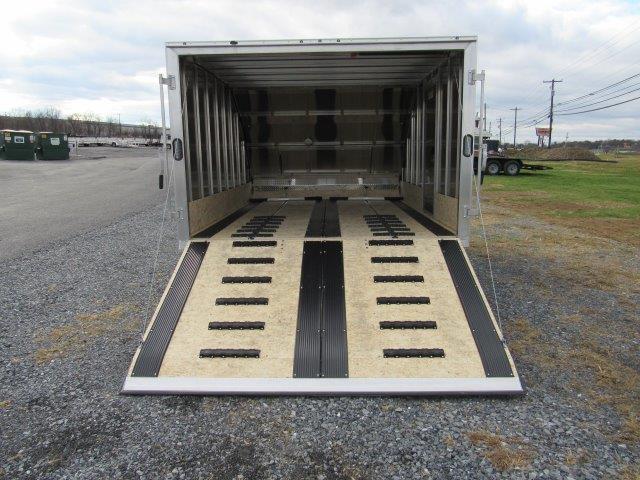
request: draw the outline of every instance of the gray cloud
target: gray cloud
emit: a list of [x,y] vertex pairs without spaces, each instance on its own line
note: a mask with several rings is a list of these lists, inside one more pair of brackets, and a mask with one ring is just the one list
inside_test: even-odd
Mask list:
[[[53,105],[61,107],[66,115],[79,110],[90,110],[103,116],[121,113],[125,122],[158,117],[156,75],[164,68],[164,41],[281,38],[372,37],[396,36],[479,35],[479,67],[487,70],[487,100],[490,120],[495,124],[498,117],[503,117],[505,126],[512,120],[511,108],[516,105],[523,108],[521,119],[543,110],[548,103],[548,88],[540,82],[557,74],[566,81],[557,88],[559,102],[591,91],[640,71],[640,10],[637,3],[614,0],[595,1],[569,0],[563,2],[511,0],[473,1],[392,1],[370,0],[349,2],[337,1],[185,1],[37,1],[3,12],[5,28],[0,33],[0,111]],[[604,137],[640,137],[638,125],[638,102],[608,110],[570,117],[558,117],[555,131],[562,137],[567,131],[571,138]],[[521,129],[520,139],[533,138],[533,127]]]

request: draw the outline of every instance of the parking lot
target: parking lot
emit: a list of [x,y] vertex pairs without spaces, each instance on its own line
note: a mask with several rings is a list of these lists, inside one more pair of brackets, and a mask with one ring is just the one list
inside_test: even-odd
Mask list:
[[[140,149],[122,150],[90,149],[100,158],[47,163],[0,162],[1,219],[0,298],[0,478],[324,478],[551,478],[564,479],[637,478],[638,444],[637,284],[638,258],[634,243],[604,237],[601,230],[586,230],[578,220],[568,225],[565,216],[553,218],[506,200],[504,184],[519,180],[497,177],[488,181],[485,216],[491,247],[502,326],[528,392],[522,398],[288,397],[129,397],[118,394],[142,330],[178,259],[174,222],[169,219],[160,246],[155,283],[149,290],[163,210],[162,193],[157,190],[157,151]],[[483,240],[476,222],[469,253],[485,291],[493,298]]]

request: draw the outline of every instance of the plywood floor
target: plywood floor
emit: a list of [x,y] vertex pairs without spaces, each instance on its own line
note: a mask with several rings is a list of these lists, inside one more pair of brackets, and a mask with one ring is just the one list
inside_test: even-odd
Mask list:
[[[349,377],[431,378],[436,377],[484,377],[484,371],[460,302],[435,236],[389,201],[338,201],[341,232],[344,260]],[[292,378],[303,245],[305,235],[314,201],[263,202],[210,239],[209,247],[164,358],[159,375],[222,378]],[[372,214],[394,214],[415,233],[415,237],[400,237],[414,240],[414,246],[368,246],[368,240],[386,238],[372,236],[363,216]],[[247,240],[230,236],[251,218],[261,215],[281,215],[286,217],[272,238],[260,238],[255,240],[277,240],[277,247],[243,248],[232,247],[233,240]],[[383,348],[443,348],[445,358],[383,359]],[[259,359],[224,359],[198,358],[202,348],[249,348],[261,350]],[[378,322],[384,320],[435,320],[438,326],[437,330],[380,330]],[[209,321],[244,321],[265,321],[265,330],[222,331],[208,329]],[[377,296],[429,296],[430,305],[376,305]],[[265,306],[216,306],[217,297],[268,297],[270,303]],[[373,275],[423,275],[426,282],[407,284],[373,283]],[[272,276],[271,284],[222,284],[222,276],[254,276]],[[371,256],[418,256],[418,264],[372,264]],[[234,265],[226,263],[229,257],[273,257],[276,263],[264,265]]]

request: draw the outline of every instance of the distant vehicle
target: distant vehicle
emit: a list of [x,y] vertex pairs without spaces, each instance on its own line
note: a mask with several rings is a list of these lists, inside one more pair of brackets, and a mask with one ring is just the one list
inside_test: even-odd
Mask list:
[[533,170],[542,170],[551,169],[551,167],[540,165],[525,164],[522,159],[515,157],[507,156],[503,148],[502,149],[498,140],[485,139],[484,142],[486,145],[487,151],[486,164],[484,172],[489,175],[493,176],[502,173],[511,176],[515,176],[519,174],[522,169]]

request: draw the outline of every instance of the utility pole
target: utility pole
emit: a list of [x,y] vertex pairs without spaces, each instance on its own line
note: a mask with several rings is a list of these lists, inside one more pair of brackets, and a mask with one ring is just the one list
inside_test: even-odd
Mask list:
[[500,116],[499,121],[499,141],[501,145],[502,143],[502,120]]
[[520,108],[516,107],[512,109],[515,113],[514,116],[514,137],[513,144],[515,150],[516,142],[517,122],[517,114],[518,110],[523,110]]
[[554,104],[555,84],[563,82],[563,80],[552,79],[548,81],[543,81],[543,83],[551,83],[551,94],[550,103],[549,126],[549,136],[548,147],[550,150],[551,146],[552,129],[553,121],[553,108]]
[[565,149],[566,149],[569,136],[568,132],[566,133],[565,142]]

